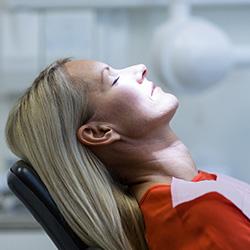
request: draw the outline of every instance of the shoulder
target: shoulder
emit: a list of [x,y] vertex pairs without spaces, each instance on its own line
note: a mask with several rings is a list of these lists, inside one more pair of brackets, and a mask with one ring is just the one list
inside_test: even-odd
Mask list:
[[146,202],[155,202],[159,201],[164,197],[170,199],[171,199],[170,185],[165,185],[159,184],[161,185],[155,185],[148,188],[146,192],[141,199],[139,203],[139,206],[141,206]]
[[[218,192],[211,190],[201,195],[187,201],[184,201],[173,207],[173,181],[171,185],[157,185],[149,188],[141,200],[140,205],[145,220],[147,237],[150,245],[159,247],[158,248],[167,244],[173,248],[190,247],[190,243],[194,247],[207,245],[217,250],[219,245],[229,247],[231,245],[239,247],[237,239],[241,239],[242,244],[250,244],[250,239],[249,234],[250,228],[250,224],[249,220],[235,204]],[[217,183],[217,175],[200,172],[198,176],[191,182],[186,182],[196,188],[194,189],[188,187],[190,186],[185,186],[180,193],[186,197],[186,190],[192,194],[195,193],[195,189],[200,189],[196,184],[202,183],[206,184],[206,181],[211,184]]]
[[[171,191],[172,187],[171,186],[171,182],[168,183],[170,184],[159,184],[151,185],[147,187],[146,191],[140,200],[139,205],[142,206],[145,201],[150,202],[156,201],[160,201],[163,198],[165,198],[165,201],[171,201]],[[211,174],[203,171],[199,171],[198,175],[193,178],[192,182],[198,182],[206,180],[216,180],[216,178],[217,178],[215,174]]]
[[[208,197],[212,196],[214,203],[217,203],[223,205],[226,203],[236,206],[237,208],[249,218],[250,218],[250,185],[234,178],[221,174],[212,175],[208,174],[213,178],[208,180],[204,179],[200,181],[194,182],[190,182],[178,179],[173,178],[171,186],[171,195],[173,207],[176,207],[184,203],[193,201],[198,199],[204,196]],[[206,176],[209,177],[207,173],[205,173]]]

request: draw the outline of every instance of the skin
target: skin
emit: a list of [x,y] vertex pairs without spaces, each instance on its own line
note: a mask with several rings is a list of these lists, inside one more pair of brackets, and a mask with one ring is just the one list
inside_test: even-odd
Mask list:
[[88,100],[95,113],[91,120],[79,128],[78,133],[78,138],[84,145],[88,146],[95,155],[103,162],[104,162],[111,172],[115,173],[124,184],[129,185],[131,191],[139,202],[142,197],[149,187],[159,184],[163,184],[170,185],[173,177],[191,181],[198,173],[195,164],[187,148],[175,134],[169,125],[178,107],[178,101],[175,96],[166,93],[159,87],[153,88],[154,84],[146,79],[147,68],[141,64],[119,70],[114,69],[103,63],[90,60],[77,60],[66,63],[66,69],[71,76],[75,77],[79,77],[83,79],[88,88]]

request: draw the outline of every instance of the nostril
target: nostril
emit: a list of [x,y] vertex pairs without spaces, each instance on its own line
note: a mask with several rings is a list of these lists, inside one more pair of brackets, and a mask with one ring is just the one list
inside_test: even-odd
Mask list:
[[145,65],[141,64],[142,65],[138,65],[136,71],[136,78],[138,79],[136,79],[139,84],[143,84],[142,83],[146,77],[147,71],[147,69]]
[[146,77],[147,71],[146,69],[145,69],[142,74],[142,79],[144,79]]
[[147,69],[144,69],[142,72],[140,79],[138,81],[139,84],[143,84],[142,83],[145,78],[147,73]]

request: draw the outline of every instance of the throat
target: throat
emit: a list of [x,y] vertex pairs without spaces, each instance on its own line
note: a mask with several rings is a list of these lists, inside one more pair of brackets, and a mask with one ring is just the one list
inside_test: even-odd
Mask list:
[[190,181],[199,173],[194,162],[188,150],[185,145],[180,142],[175,142],[170,146],[157,151],[158,150],[152,149],[150,153],[146,151],[144,155],[141,159],[144,157],[145,162],[138,163],[131,168],[135,171],[130,172],[133,174],[129,176],[130,183],[129,186],[131,191],[139,202],[147,190],[151,187],[157,185],[171,185],[172,177],[185,180]]

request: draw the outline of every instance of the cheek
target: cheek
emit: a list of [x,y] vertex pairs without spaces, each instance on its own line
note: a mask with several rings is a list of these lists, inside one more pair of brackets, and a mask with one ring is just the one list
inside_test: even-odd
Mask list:
[[122,97],[114,98],[109,104],[109,109],[111,113],[115,114],[115,117],[118,118],[120,117],[121,118],[123,117],[127,119],[134,119],[134,117],[135,115],[140,116],[140,114],[142,111],[142,109],[141,109],[143,101],[140,96],[136,95],[123,95]]
[[148,97],[143,96],[134,94],[135,95],[127,95],[129,96],[124,95],[123,98],[118,98],[114,99],[114,102],[110,103],[109,120],[116,124],[120,128],[119,132],[127,134],[138,137],[142,136],[145,132],[149,125],[154,119],[154,108],[151,102]]

